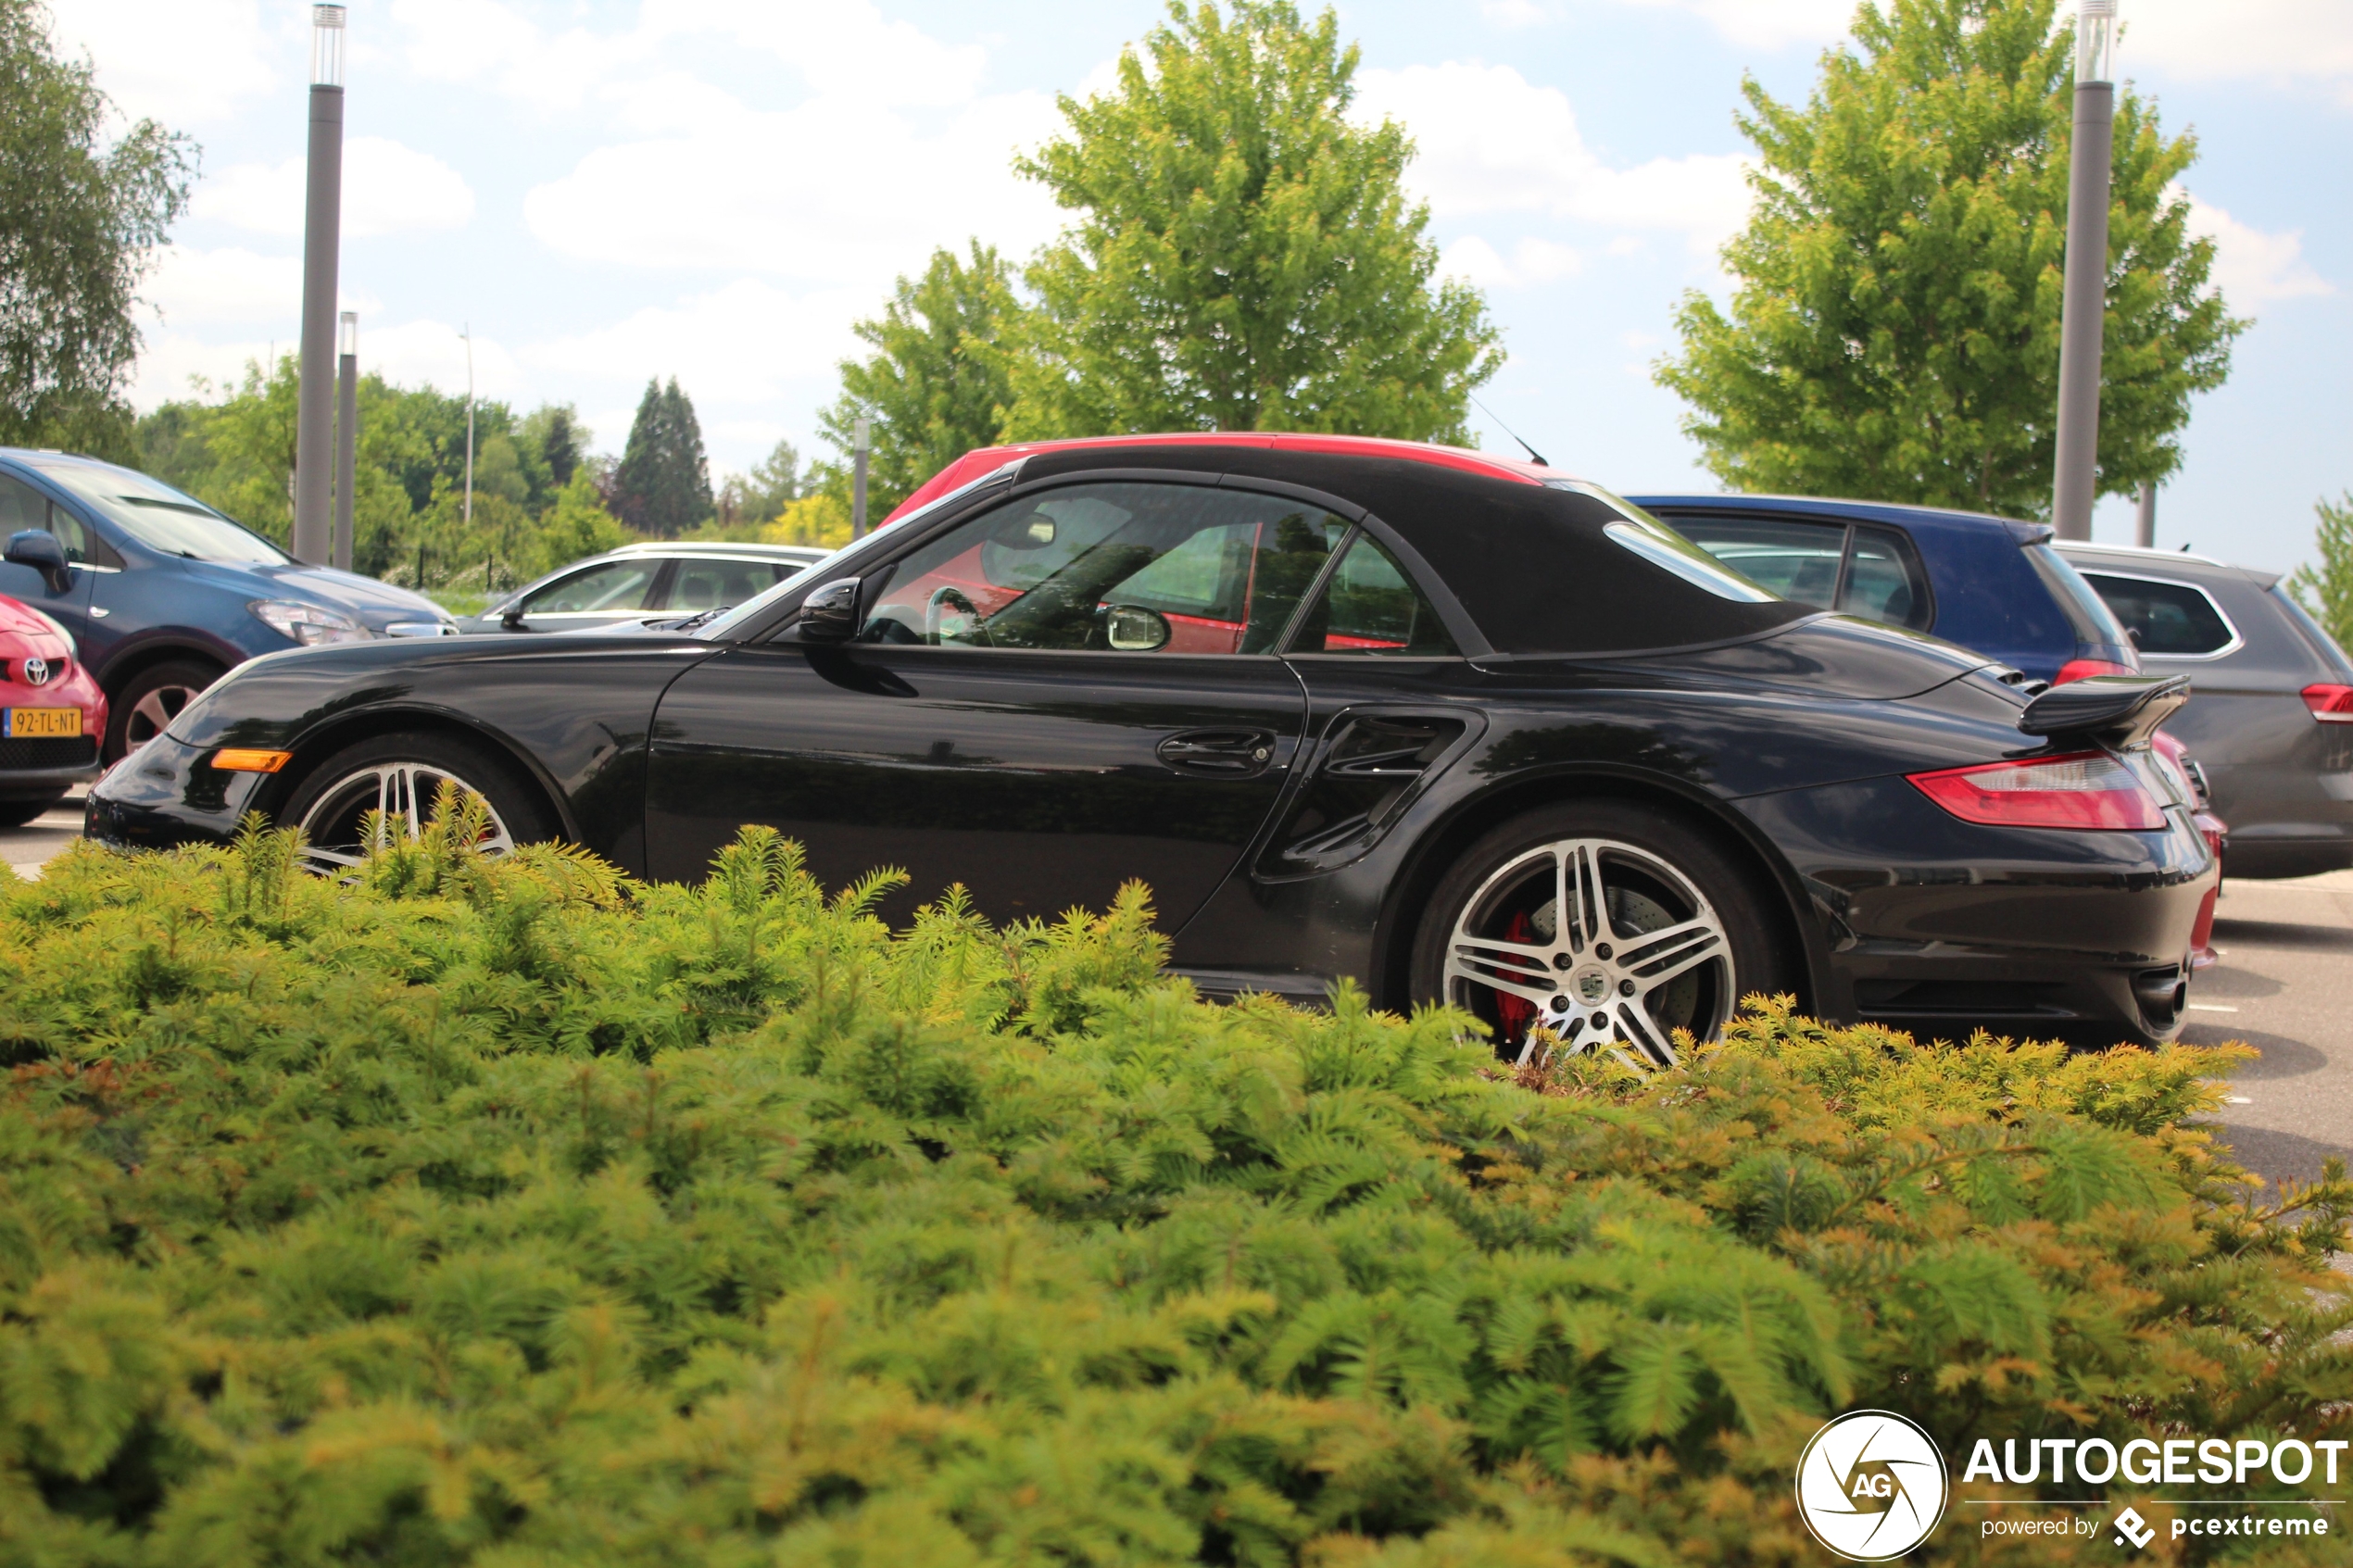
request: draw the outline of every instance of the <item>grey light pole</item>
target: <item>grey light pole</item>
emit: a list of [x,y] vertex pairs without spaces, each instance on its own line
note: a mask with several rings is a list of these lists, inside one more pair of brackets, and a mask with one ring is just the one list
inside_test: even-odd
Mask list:
[[2139,486],[2137,499],[2135,542],[2142,548],[2155,548],[2156,506],[2157,488],[2152,483],[2145,482]]
[[462,327],[460,336],[466,346],[467,383],[467,424],[464,479],[463,521],[467,527],[471,528],[473,507],[473,488],[475,426],[474,380],[470,328],[470,323]]
[[326,564],[332,549],[331,480],[333,463],[333,356],[337,298],[341,164],[344,115],[343,55],[346,7],[324,4],[312,6],[314,24],[308,133],[303,305],[301,321],[293,554],[306,563]]
[[334,497],[333,566],[349,571],[354,560],[354,494],[356,482],[357,369],[357,313],[345,310],[340,317],[336,436],[337,456]]
[[871,420],[862,415],[853,420],[852,538],[862,537],[866,531],[868,473],[871,441]]
[[2052,521],[2060,539],[2089,540],[2095,491],[2114,101],[2112,65],[2117,19],[2117,0],[2079,0]]

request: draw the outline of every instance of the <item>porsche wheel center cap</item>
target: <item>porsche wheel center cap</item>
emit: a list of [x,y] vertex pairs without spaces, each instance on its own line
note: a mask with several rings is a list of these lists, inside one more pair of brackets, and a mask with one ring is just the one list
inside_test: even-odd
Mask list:
[[1573,980],[1577,995],[1582,1002],[1589,1006],[1598,1005],[1607,997],[1611,987],[1610,978],[1607,972],[1596,966],[1590,966],[1577,972]]

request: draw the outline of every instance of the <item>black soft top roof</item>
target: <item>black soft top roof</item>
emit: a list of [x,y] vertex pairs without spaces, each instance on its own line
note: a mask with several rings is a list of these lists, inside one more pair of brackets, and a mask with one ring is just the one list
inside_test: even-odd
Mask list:
[[1739,602],[1722,597],[1615,543],[1602,531],[1626,516],[1599,495],[1404,458],[1189,444],[1076,448],[1035,453],[1024,461],[1021,481],[1111,469],[1224,473],[1307,487],[1354,503],[1391,528],[1430,566],[1499,653],[1597,654],[1687,646],[1758,634],[1816,612],[1788,601]]

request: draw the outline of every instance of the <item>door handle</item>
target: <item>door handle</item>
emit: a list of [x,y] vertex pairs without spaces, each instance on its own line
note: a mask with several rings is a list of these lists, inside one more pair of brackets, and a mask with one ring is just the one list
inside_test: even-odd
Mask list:
[[1265,770],[1273,761],[1277,738],[1270,732],[1252,730],[1206,730],[1178,733],[1166,737],[1156,746],[1156,754],[1172,771],[1202,776],[1237,778],[1252,776]]

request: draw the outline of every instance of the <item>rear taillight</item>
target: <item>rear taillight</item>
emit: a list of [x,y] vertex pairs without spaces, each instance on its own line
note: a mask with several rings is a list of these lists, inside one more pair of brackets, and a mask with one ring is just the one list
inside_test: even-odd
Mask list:
[[2104,659],[2075,659],[2063,663],[2051,683],[2056,685],[2096,676],[2112,675],[2135,675],[2141,672],[2138,669]]
[[2353,722],[2353,685],[2334,684],[2315,684],[2303,689],[2301,696],[2315,720],[2323,722]]
[[2085,752],[2013,762],[2000,762],[1908,775],[1909,781],[1952,815],[1970,822],[2016,827],[2140,831],[2160,830],[2166,823],[2160,806],[2130,769],[2107,752]]

